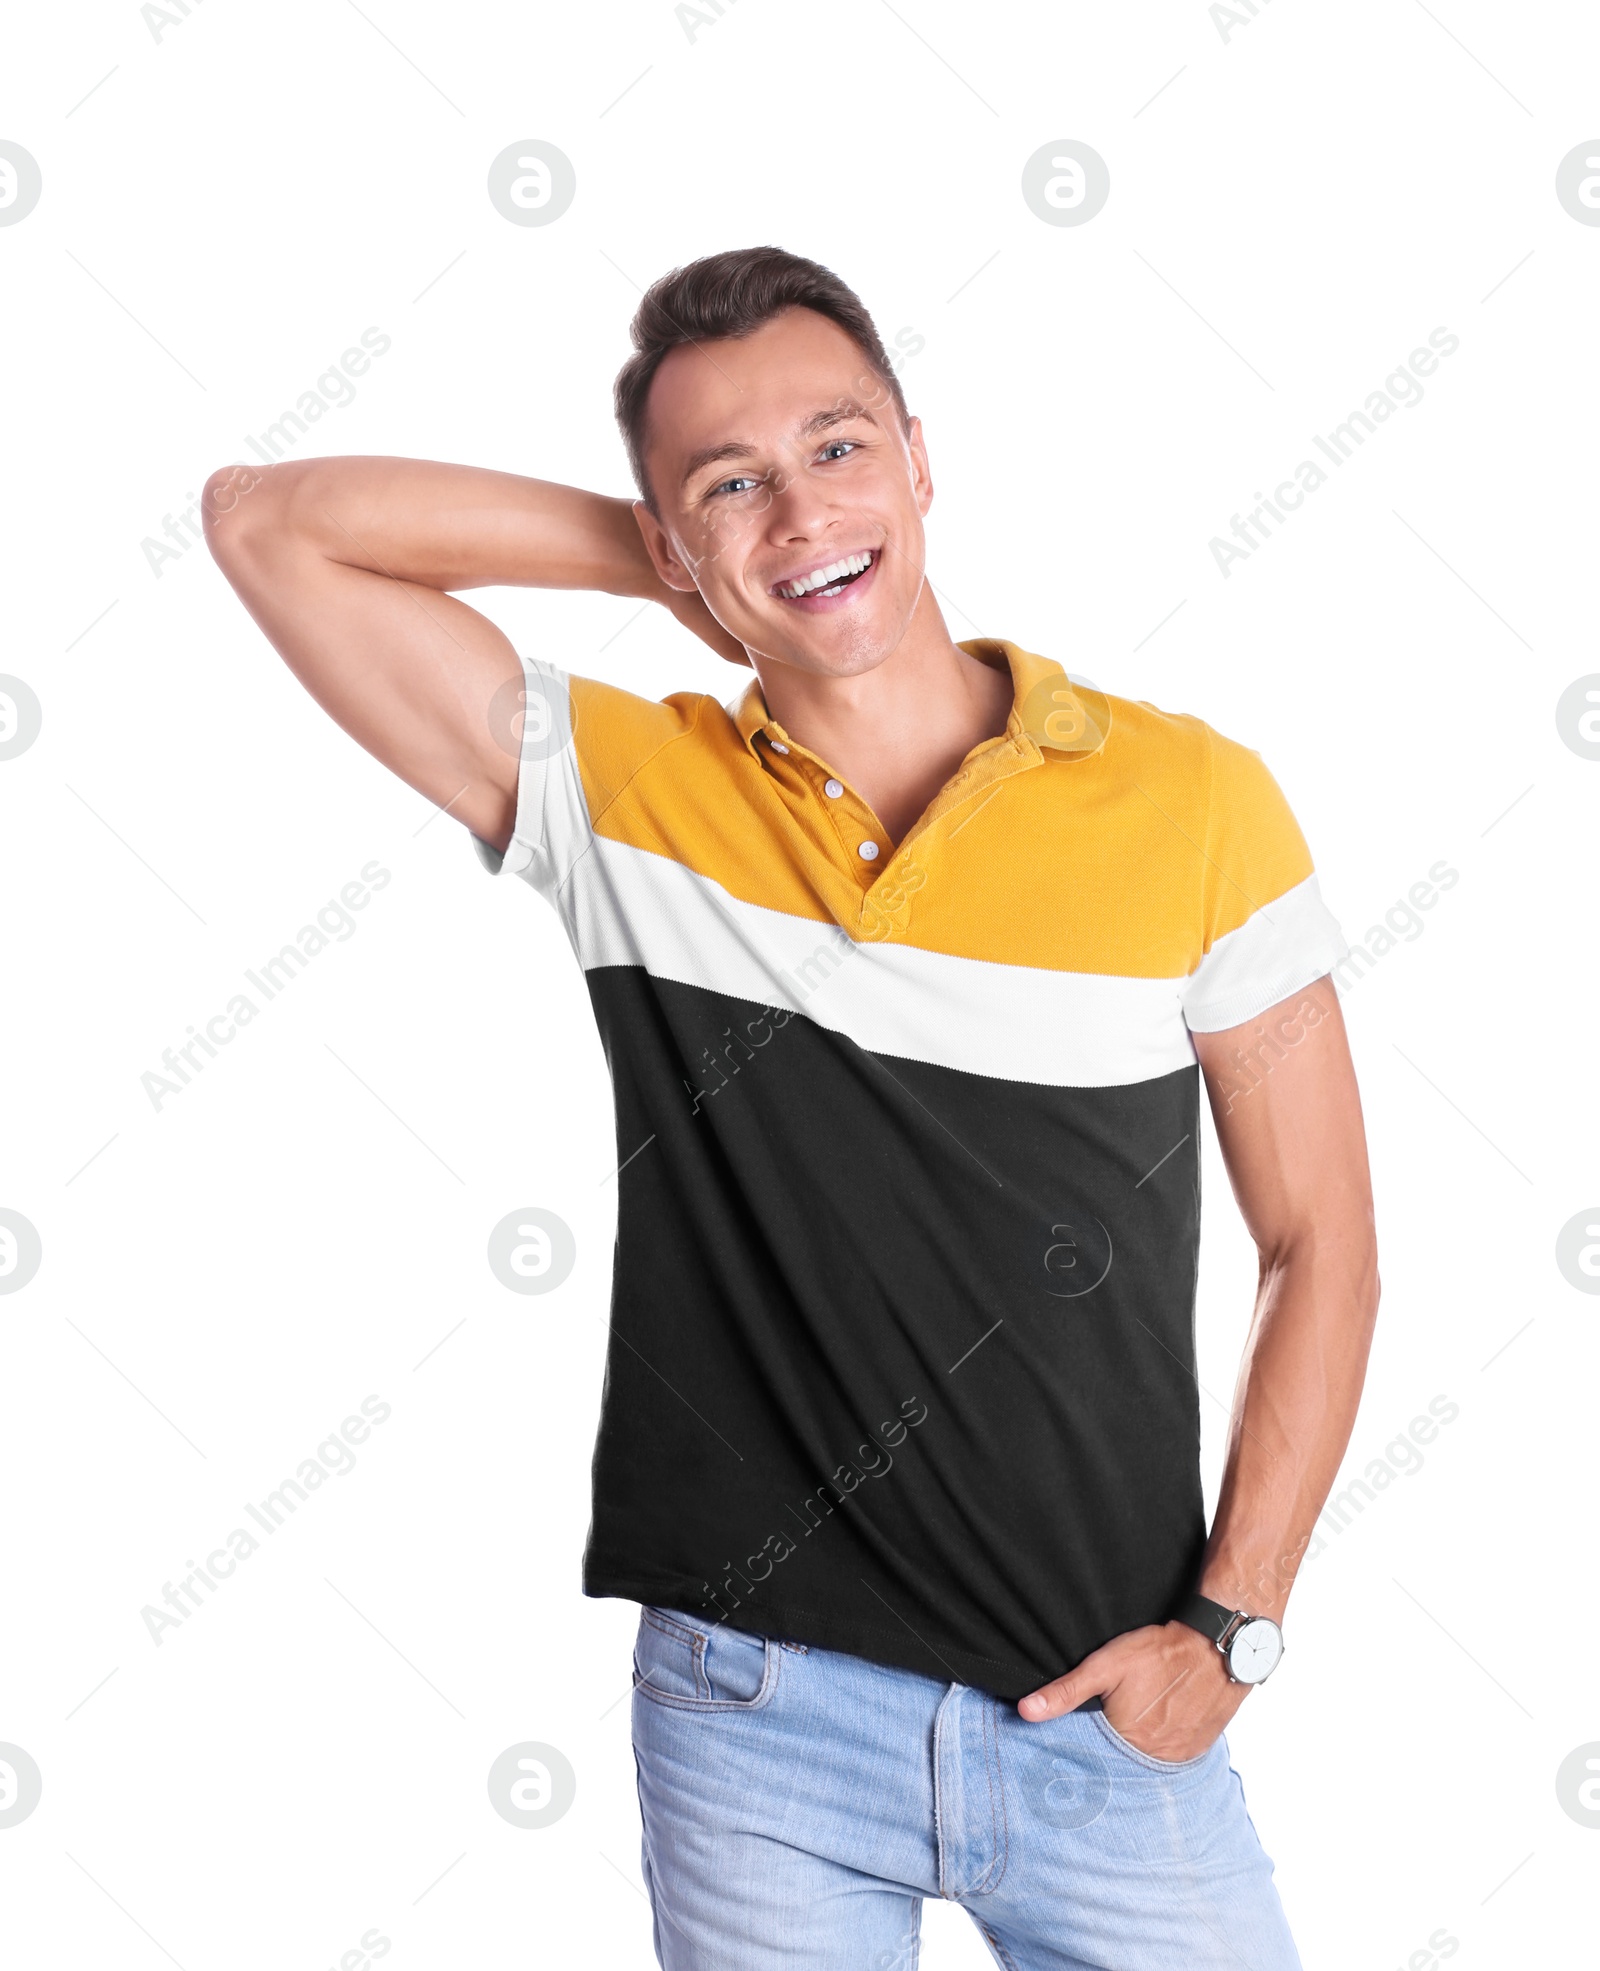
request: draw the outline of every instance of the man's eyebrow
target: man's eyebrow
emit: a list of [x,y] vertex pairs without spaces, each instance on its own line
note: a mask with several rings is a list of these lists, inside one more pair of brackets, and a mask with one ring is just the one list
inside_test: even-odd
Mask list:
[[[859,419],[875,422],[870,411],[856,400],[846,400],[813,413],[801,423],[794,434],[796,441],[803,441],[830,427]],[[685,487],[703,469],[710,464],[749,457],[754,448],[748,441],[734,439],[715,446],[702,448],[691,455],[681,476],[680,487]]]

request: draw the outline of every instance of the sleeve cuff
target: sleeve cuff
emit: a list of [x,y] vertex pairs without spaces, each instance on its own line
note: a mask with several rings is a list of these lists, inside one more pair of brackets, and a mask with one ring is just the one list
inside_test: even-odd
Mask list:
[[1190,978],[1183,997],[1184,1018],[1191,1032],[1215,1032],[1244,1023],[1334,969],[1350,951],[1336,918],[1322,899],[1315,873],[1268,905],[1259,907],[1245,923],[1216,941]]
[[542,868],[548,860],[547,814],[553,795],[559,809],[561,776],[572,745],[573,733],[569,675],[556,667],[524,659],[521,685],[509,684],[491,705],[490,718],[501,744],[518,756],[517,793],[512,835],[504,853],[475,835],[470,836],[478,861],[491,876],[519,875],[540,886]]

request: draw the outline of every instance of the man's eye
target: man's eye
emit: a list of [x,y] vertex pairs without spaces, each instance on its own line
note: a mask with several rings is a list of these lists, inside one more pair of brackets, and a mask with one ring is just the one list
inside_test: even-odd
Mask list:
[[[714,497],[742,485],[756,485],[760,483],[759,479],[750,475],[737,475],[712,487],[708,496]],[[859,448],[859,441],[842,439],[827,442],[818,454],[819,458],[825,458],[830,452],[846,453]]]

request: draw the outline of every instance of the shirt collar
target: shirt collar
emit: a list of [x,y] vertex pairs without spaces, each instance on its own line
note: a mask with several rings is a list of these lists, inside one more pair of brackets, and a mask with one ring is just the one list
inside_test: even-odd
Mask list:
[[[1110,710],[1104,695],[1091,687],[1073,685],[1060,663],[1026,651],[1006,639],[980,637],[961,641],[957,647],[985,662],[1007,664],[1013,681],[1013,702],[1005,737],[1014,743],[1025,742],[1043,754],[1077,759],[1099,750],[1110,730]],[[750,682],[739,699],[728,708],[747,749],[759,759],[758,734],[785,745],[792,742],[769,713],[758,677]]]
[[759,733],[775,725],[768,712],[759,679],[754,677],[735,703],[728,708],[732,713],[735,725],[748,749],[756,754],[755,739]]

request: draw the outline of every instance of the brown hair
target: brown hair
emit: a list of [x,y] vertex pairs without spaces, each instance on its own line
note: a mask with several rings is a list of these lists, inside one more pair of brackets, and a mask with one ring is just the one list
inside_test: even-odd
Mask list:
[[630,325],[634,351],[616,376],[613,404],[635,482],[648,511],[660,517],[644,464],[645,411],[650,386],[664,357],[673,348],[703,340],[746,337],[791,306],[807,307],[835,322],[855,342],[874,375],[888,388],[904,430],[910,422],[904,398],[872,318],[852,288],[821,264],[772,246],[729,250],[700,258],[657,279],[645,293]]

